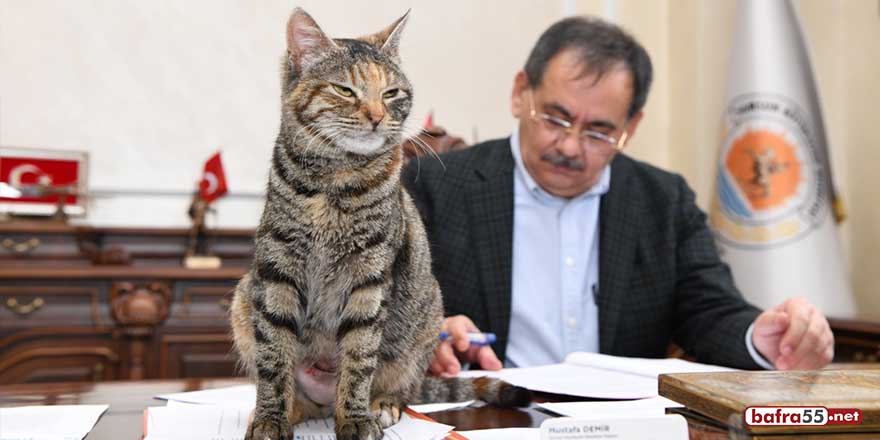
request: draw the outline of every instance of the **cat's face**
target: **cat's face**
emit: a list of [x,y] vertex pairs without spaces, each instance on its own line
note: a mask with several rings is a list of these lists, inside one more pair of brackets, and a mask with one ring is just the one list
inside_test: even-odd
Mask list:
[[405,135],[406,122],[412,105],[412,87],[399,67],[398,42],[406,15],[379,33],[358,39],[328,39],[314,21],[302,9],[295,9],[288,24],[288,53],[287,70],[284,76],[283,118],[295,132],[295,145],[301,146],[306,153],[334,157],[347,154],[370,156],[384,153],[400,144]]

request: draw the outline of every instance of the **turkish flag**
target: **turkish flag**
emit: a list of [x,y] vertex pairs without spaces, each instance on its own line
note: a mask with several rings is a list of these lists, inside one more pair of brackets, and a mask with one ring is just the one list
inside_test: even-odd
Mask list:
[[[25,187],[33,185],[58,186],[77,185],[80,171],[80,163],[76,160],[64,160],[17,156],[1,156],[0,161],[0,181],[16,187]],[[0,201],[5,202],[44,204],[55,204],[59,196],[53,195],[39,198],[26,196],[14,199],[0,198]],[[66,198],[65,203],[69,205],[77,204],[77,196],[70,195]]]
[[226,194],[228,190],[220,154],[218,151],[205,162],[202,178],[199,183],[199,192],[200,196],[204,201],[209,203]]

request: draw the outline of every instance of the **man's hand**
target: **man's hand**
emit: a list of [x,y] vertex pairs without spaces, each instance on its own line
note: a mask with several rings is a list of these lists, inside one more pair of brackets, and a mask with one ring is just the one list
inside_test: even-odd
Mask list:
[[430,365],[431,374],[447,377],[457,375],[461,369],[461,362],[467,362],[477,364],[483,369],[490,370],[499,370],[503,366],[490,346],[471,346],[466,333],[480,331],[469,318],[463,315],[456,315],[444,319],[442,329],[450,335],[449,339],[440,343],[435,350],[433,359]]
[[779,370],[800,369],[816,369],[824,367],[832,360],[834,352],[834,338],[827,320],[815,306],[803,298],[792,298],[764,312],[755,320],[752,337],[752,342],[757,350]]

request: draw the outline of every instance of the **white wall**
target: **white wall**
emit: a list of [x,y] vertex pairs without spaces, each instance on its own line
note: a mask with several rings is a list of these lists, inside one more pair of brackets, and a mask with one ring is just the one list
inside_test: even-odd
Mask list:
[[[109,0],[89,2],[0,0],[0,145],[83,150],[90,152],[91,170],[88,186],[97,193],[89,205],[88,223],[102,225],[186,226],[186,207],[205,158],[221,147],[232,196],[219,200],[214,225],[229,227],[255,227],[279,118],[279,62],[285,50],[285,26],[293,1],[159,1]],[[562,14],[562,4],[536,1],[460,1],[446,2],[386,0],[377,1],[298,1],[331,36],[353,37],[381,30],[411,7],[413,11],[402,42],[402,58],[416,92],[415,114],[418,122],[433,108],[436,122],[470,140],[506,135],[512,126],[507,101],[511,81],[537,35]]]

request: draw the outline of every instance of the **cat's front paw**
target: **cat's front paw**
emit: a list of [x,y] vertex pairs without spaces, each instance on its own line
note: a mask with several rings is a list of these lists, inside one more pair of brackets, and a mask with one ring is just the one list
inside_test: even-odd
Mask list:
[[256,416],[250,423],[246,434],[243,440],[290,440],[290,434],[291,430],[287,423],[277,419],[268,417],[262,417]]
[[343,421],[339,420],[336,421],[336,436],[337,440],[378,440],[383,438],[384,434],[378,417],[374,416],[370,416],[362,418],[351,418]]
[[378,418],[383,429],[392,426],[400,421],[401,413],[401,406],[397,401],[386,398],[375,398],[371,404],[371,410]]

